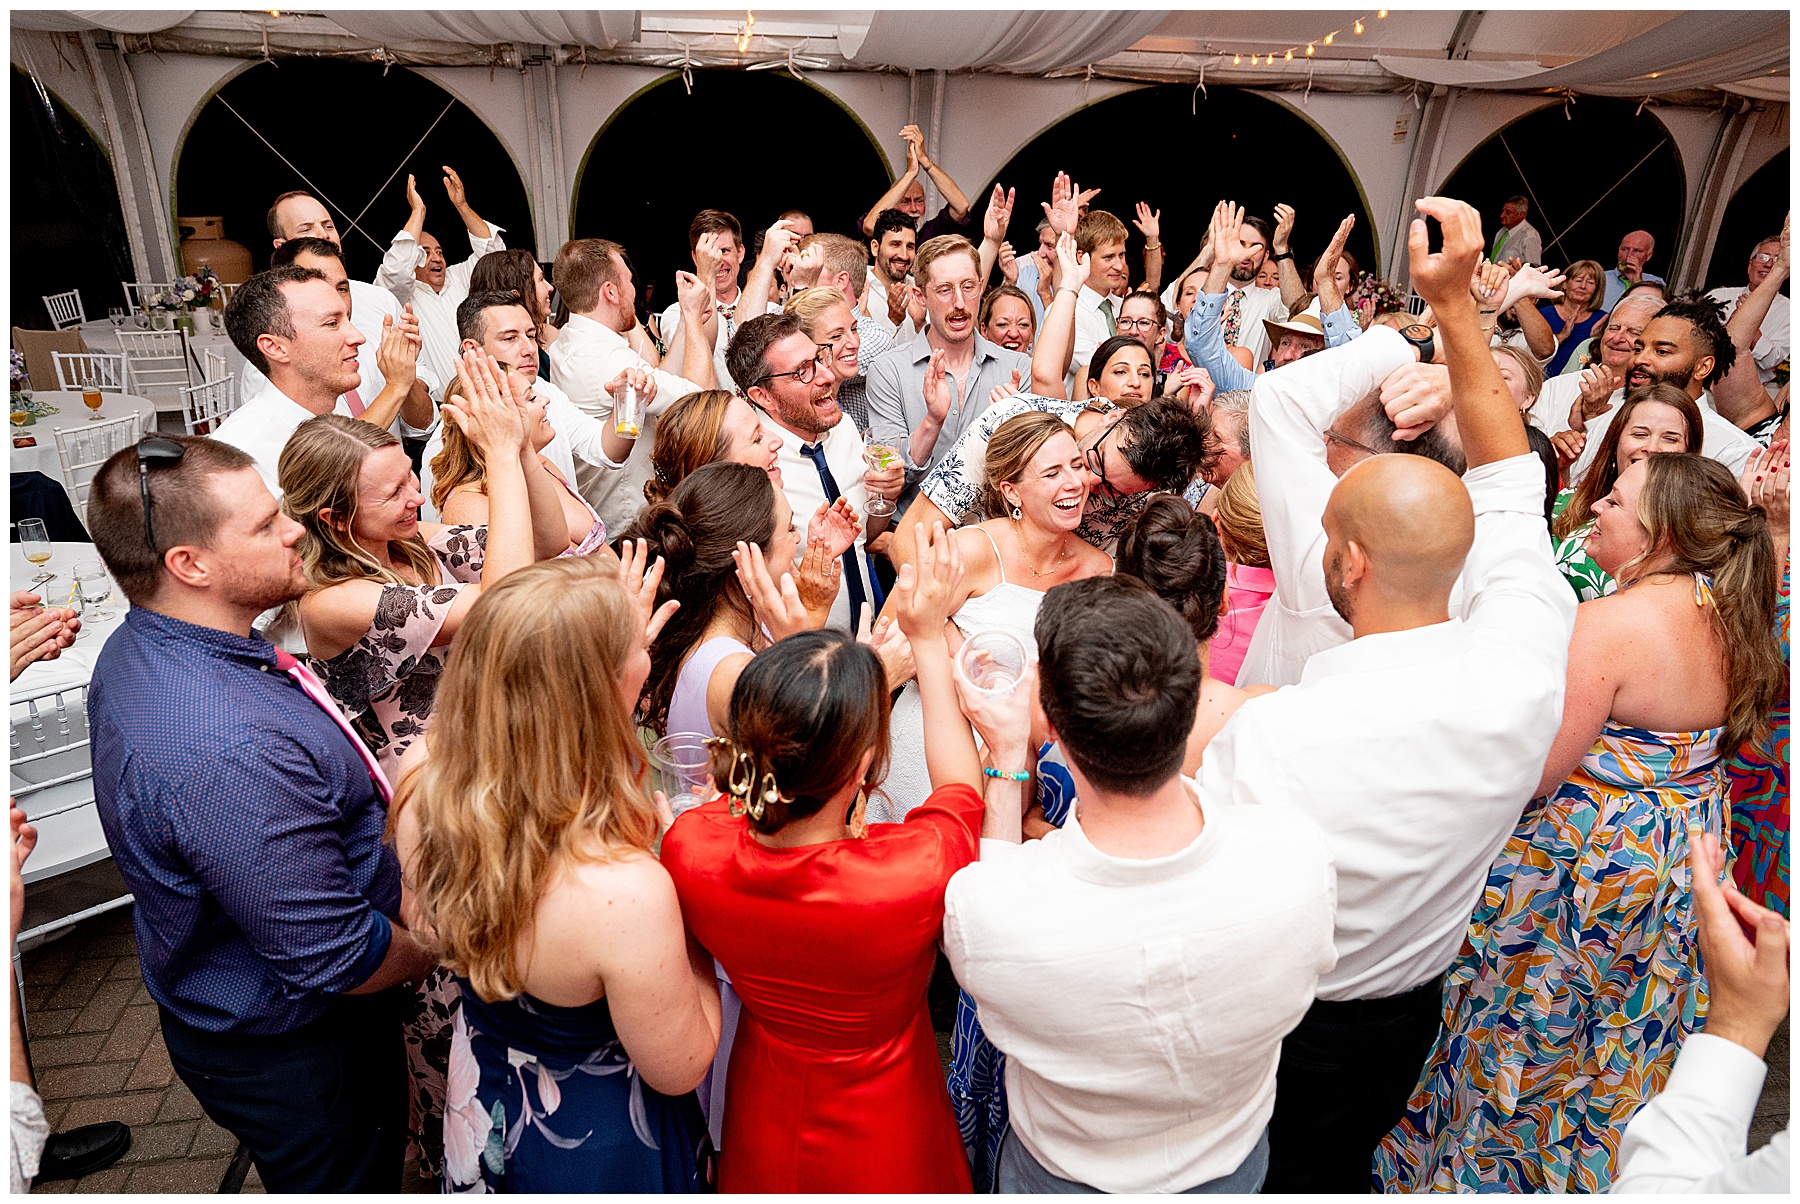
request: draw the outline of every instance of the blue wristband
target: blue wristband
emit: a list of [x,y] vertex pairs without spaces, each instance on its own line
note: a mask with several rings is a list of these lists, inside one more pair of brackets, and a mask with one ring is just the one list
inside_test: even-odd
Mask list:
[[1023,783],[1031,780],[1031,773],[1022,771],[1018,772],[1003,771],[990,766],[984,766],[982,770],[984,776],[991,778]]

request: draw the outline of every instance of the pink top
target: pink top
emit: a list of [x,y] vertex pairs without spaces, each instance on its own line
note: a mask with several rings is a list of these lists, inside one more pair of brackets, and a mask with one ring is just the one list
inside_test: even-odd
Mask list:
[[1217,634],[1210,643],[1209,676],[1229,684],[1237,684],[1237,676],[1264,608],[1275,589],[1275,577],[1272,568],[1244,566],[1228,562],[1228,613],[1222,617]]

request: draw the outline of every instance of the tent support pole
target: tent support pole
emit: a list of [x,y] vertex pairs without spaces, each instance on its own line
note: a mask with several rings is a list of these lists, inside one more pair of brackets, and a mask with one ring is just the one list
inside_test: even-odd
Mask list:
[[564,237],[573,237],[572,218],[567,201],[570,189],[565,181],[560,122],[554,63],[548,47],[530,47],[518,44],[527,121],[529,189],[533,212],[536,255],[541,261],[552,261]]
[[1675,255],[1674,287],[1681,290],[1700,287],[1712,256],[1724,210],[1732,197],[1733,187],[1751,143],[1750,135],[1754,106],[1748,99],[1740,99],[1732,112],[1723,115],[1692,210],[1685,217]]
[[169,281],[180,274],[172,234],[172,226],[156,176],[153,157],[134,81],[121,50],[108,33],[104,45],[97,40],[95,31],[85,30],[78,36],[102,109],[104,130],[111,156],[136,279]]
[[1442,151],[1457,90],[1438,85],[1425,99],[1409,153],[1406,182],[1396,219],[1393,237],[1389,242],[1389,256],[1383,272],[1385,277],[1402,284],[1410,284],[1407,230],[1414,215],[1413,200],[1428,195],[1437,177]]

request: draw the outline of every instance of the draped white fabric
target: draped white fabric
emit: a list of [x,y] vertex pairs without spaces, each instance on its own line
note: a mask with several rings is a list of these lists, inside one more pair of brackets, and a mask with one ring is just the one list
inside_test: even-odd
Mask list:
[[1027,74],[1039,74],[1097,62],[1129,47],[1155,30],[1166,16],[1166,11],[939,11],[927,12],[881,11],[874,13],[860,45],[851,46],[847,30],[838,40],[847,57],[858,63],[924,70],[984,69]]
[[1426,82],[1478,89],[1531,89],[1568,88],[1597,95],[1638,96],[1693,88],[1718,87],[1787,66],[1789,16],[1785,10],[1743,11],[1688,11],[1616,46],[1562,67],[1545,69],[1532,62],[1506,62],[1377,56],[1376,62],[1394,74]]
[[31,10],[13,9],[10,14],[10,24],[16,29],[52,32],[72,32],[89,29],[100,29],[133,34],[155,33],[180,25],[198,10]]
[[329,11],[329,17],[353,35],[392,45],[428,41],[482,44],[517,42],[552,45],[578,45],[608,49],[637,40],[639,10],[491,10]]

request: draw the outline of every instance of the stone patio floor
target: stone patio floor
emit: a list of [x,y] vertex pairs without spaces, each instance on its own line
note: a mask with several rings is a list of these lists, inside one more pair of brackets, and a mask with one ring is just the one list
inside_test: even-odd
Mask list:
[[[160,1031],[157,1009],[143,986],[128,907],[81,923],[73,933],[23,955],[24,987],[32,1057],[51,1130],[55,1131],[109,1119],[132,1125],[133,1147],[119,1164],[78,1180],[43,1184],[38,1192],[217,1193],[236,1148],[236,1139],[204,1116],[198,1102],[173,1073]],[[1769,1074],[1751,1131],[1751,1149],[1758,1148],[1789,1123],[1789,1026],[1785,1020],[1768,1051]],[[433,1189],[409,1168],[405,1184],[409,1193]],[[248,1193],[264,1191],[253,1166],[241,1190]]]

